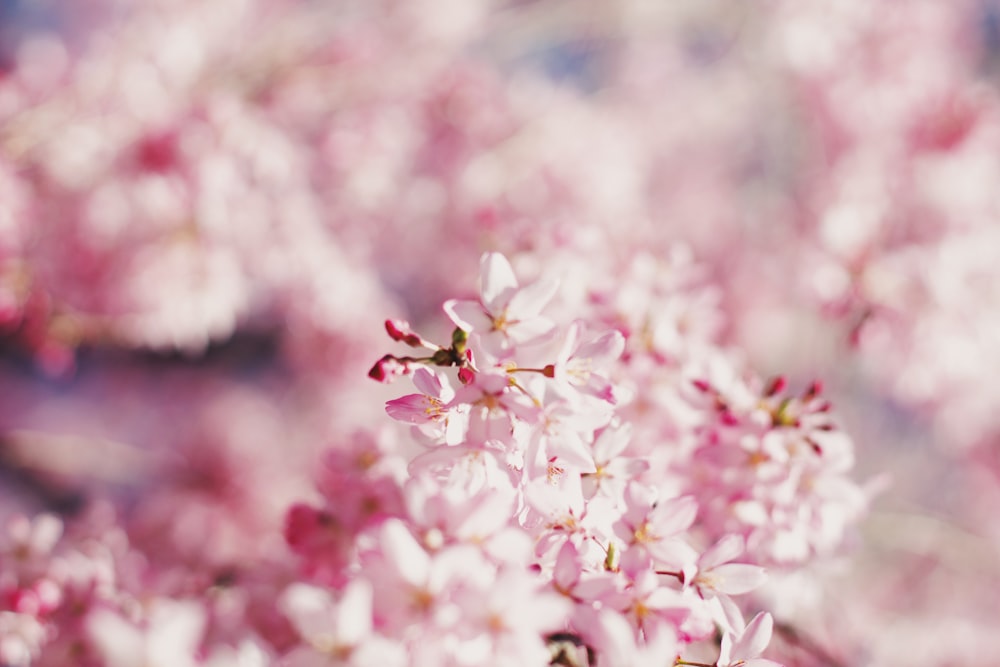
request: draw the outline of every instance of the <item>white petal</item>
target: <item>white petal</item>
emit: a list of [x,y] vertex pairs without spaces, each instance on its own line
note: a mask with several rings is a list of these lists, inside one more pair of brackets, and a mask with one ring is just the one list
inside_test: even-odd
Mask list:
[[332,623],[333,599],[329,591],[318,587],[302,583],[296,583],[289,586],[281,596],[278,605],[283,614],[287,617],[300,635],[309,642],[329,634]]
[[490,312],[497,313],[505,308],[518,287],[518,282],[511,266],[507,259],[501,253],[485,253],[481,259],[480,272],[481,288],[480,293],[483,304]]
[[517,291],[510,300],[508,307],[508,311],[510,319],[519,319],[533,317],[539,314],[542,310],[551,300],[559,288],[559,281],[552,279],[542,279]]
[[731,534],[722,538],[706,551],[704,553],[699,560],[699,569],[706,571],[712,569],[721,564],[726,563],[740,556],[743,552],[745,548],[745,543],[743,537],[739,535]]
[[733,645],[733,658],[747,660],[760,656],[770,641],[773,629],[773,620],[769,613],[760,612],[750,621],[739,640]]
[[488,316],[483,307],[479,302],[468,300],[448,300],[443,305],[443,309],[454,324],[465,331],[489,331],[493,325],[492,319]]
[[350,582],[344,591],[337,608],[336,615],[337,626],[336,633],[339,643],[353,646],[358,644],[371,634],[373,625],[372,615],[373,593],[371,585],[367,580],[357,579]]
[[430,558],[403,523],[397,520],[390,520],[384,524],[380,539],[382,552],[395,567],[400,576],[408,583],[415,586],[425,585],[430,567]]
[[730,563],[722,565],[714,569],[712,576],[716,583],[715,588],[720,592],[730,595],[740,595],[754,590],[762,585],[766,580],[766,574],[763,568],[755,565]]
[[524,344],[536,342],[553,332],[555,325],[552,321],[544,317],[532,317],[529,319],[521,320],[507,326],[508,336],[515,342],[520,344]]

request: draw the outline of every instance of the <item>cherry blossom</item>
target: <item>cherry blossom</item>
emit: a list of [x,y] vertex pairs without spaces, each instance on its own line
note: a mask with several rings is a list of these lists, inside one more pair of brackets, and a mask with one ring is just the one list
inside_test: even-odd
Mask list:
[[779,663],[759,657],[770,639],[773,626],[773,620],[769,614],[762,612],[753,618],[735,639],[729,634],[724,635],[719,659],[716,663],[717,667],[776,667]]
[[480,272],[480,298],[478,302],[466,300],[449,300],[444,305],[445,311],[455,324],[475,336],[475,340],[490,354],[503,358],[517,345],[535,343],[553,330],[554,324],[539,313],[553,297],[558,285],[555,281],[543,280],[525,287],[520,286],[507,259],[498,253],[487,253],[482,257]]
[[1000,176],[997,11],[990,1],[780,0],[751,8],[695,1],[584,3],[573,13],[557,2],[294,2],[290,0],[82,0],[72,3],[0,3],[0,664],[21,667],[136,665],[711,665],[971,664],[1000,650],[995,633],[1000,485],[997,355],[1000,303],[996,182]]

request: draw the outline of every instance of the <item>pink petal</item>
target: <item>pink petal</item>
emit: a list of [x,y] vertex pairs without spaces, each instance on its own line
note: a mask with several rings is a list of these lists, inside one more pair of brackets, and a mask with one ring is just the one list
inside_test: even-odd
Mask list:
[[397,520],[389,520],[383,525],[380,538],[381,550],[403,580],[412,585],[416,586],[425,585],[430,568],[430,558],[403,523]]
[[571,541],[567,540],[563,545],[558,554],[553,574],[553,580],[557,587],[563,591],[570,591],[579,579],[580,573],[577,550],[575,546]]
[[635,664],[635,655],[637,648],[637,643],[634,630],[629,622],[618,613],[608,609],[599,612],[597,632],[592,641],[595,649],[602,659],[600,664],[610,667],[628,667]]
[[714,569],[711,576],[715,583],[715,589],[719,592],[731,595],[740,595],[754,590],[763,585],[767,578],[764,568],[748,564],[724,564]]
[[723,563],[729,562],[742,554],[745,548],[745,543],[743,537],[739,535],[732,534],[724,537],[707,550],[704,553],[699,560],[699,568],[703,571],[710,570]]
[[651,555],[662,565],[673,570],[684,570],[686,574],[692,569],[698,553],[689,545],[679,538],[667,538],[646,545]]
[[512,515],[513,498],[501,492],[495,490],[491,490],[471,498],[465,509],[467,513],[454,529],[457,538],[471,540],[482,540],[498,531],[505,526]]
[[493,326],[493,321],[479,302],[468,300],[452,300],[445,301],[442,308],[454,324],[465,331],[490,331]]
[[287,588],[281,596],[278,605],[282,612],[290,621],[300,635],[308,641],[329,633],[332,622],[333,599],[329,591],[312,585],[301,583],[294,583]]
[[571,323],[566,331],[563,343],[557,356],[558,361],[557,366],[563,365],[572,355],[576,347],[583,324],[578,320]]
[[668,610],[682,610],[686,612],[690,612],[690,604],[682,597],[681,593],[670,588],[662,587],[658,587],[644,599],[644,603],[648,608],[661,611]]
[[760,656],[770,641],[773,629],[773,620],[769,613],[760,612],[750,621],[739,640],[733,644],[733,658],[747,660]]
[[340,644],[357,645],[372,633],[373,623],[372,613],[373,597],[372,585],[367,581],[362,579],[355,579],[348,584],[343,593],[335,613],[336,623],[336,634]]
[[552,333],[555,328],[555,324],[547,318],[538,316],[534,316],[530,318],[517,321],[507,326],[507,334],[510,339],[516,343],[521,344],[536,342]]
[[587,446],[577,433],[566,433],[554,438],[550,438],[547,444],[547,452],[550,457],[556,457],[559,464],[567,464],[571,467],[582,472],[595,472],[596,468]]
[[727,631],[722,637],[719,657],[716,664],[719,667],[730,667],[733,662],[732,658],[733,652],[733,635]]
[[90,640],[109,667],[126,667],[137,664],[141,664],[148,658],[145,654],[145,636],[137,627],[117,614],[105,609],[99,608],[86,617],[86,630]]
[[481,295],[482,302],[488,311],[495,314],[503,311],[510,301],[518,287],[517,279],[509,262],[501,253],[485,253],[481,259],[480,269]]
[[720,617],[717,619],[722,627],[723,631],[728,634],[734,633],[745,627],[746,623],[741,611],[735,603],[728,595],[723,594],[715,597],[711,600],[718,606]]
[[496,330],[490,330],[470,335],[469,346],[477,355],[477,363],[481,368],[496,364],[509,358],[513,355],[513,342],[509,337],[506,331]]
[[594,459],[599,462],[607,464],[620,455],[626,449],[631,437],[631,425],[624,424],[616,428],[607,428],[602,431],[593,444]]
[[516,392],[506,392],[500,396],[500,404],[508,411],[520,419],[530,424],[535,423],[539,420],[541,413],[541,409],[528,397]]
[[537,316],[550,301],[558,290],[559,284],[557,280],[551,279],[543,279],[518,290],[512,297],[508,305],[508,311],[510,319],[525,319]]
[[573,355],[575,358],[588,359],[596,359],[599,361],[613,361],[619,358],[624,351],[625,345],[625,338],[617,329],[604,334],[593,340],[580,346]]
[[441,406],[424,394],[411,394],[387,402],[385,409],[390,416],[400,421],[415,424],[427,423],[436,419],[441,415]]
[[649,512],[649,519],[655,533],[662,537],[676,535],[688,529],[694,521],[698,508],[697,502],[690,495],[661,502]]
[[282,657],[281,662],[283,667],[328,667],[330,661],[329,656],[316,650],[312,646],[306,645],[300,645]]
[[420,368],[413,373],[412,379],[416,388],[424,394],[437,398],[441,398],[442,386],[442,382],[438,376],[425,368]]

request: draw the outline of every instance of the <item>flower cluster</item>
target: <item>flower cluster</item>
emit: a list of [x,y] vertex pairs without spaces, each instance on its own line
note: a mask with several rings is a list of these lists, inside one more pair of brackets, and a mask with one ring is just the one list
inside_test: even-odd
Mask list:
[[[448,346],[432,344],[401,321],[386,321],[389,337],[420,351],[408,356],[385,355],[369,374],[385,383],[409,375],[418,391],[387,402],[386,411],[394,419],[411,425],[419,448],[409,456],[404,478],[384,452],[370,441],[329,459],[321,479],[322,506],[299,505],[289,513],[286,533],[313,583],[294,585],[282,600],[306,646],[295,651],[293,665],[311,664],[317,653],[343,657],[347,664],[585,664],[589,653],[599,665],[632,665],[647,659],[688,664],[722,633],[717,665],[776,664],[759,658],[771,634],[771,616],[763,611],[748,623],[736,598],[757,589],[766,579],[762,563],[802,563],[816,552],[830,552],[865,505],[859,490],[843,475],[850,466],[851,443],[834,425],[816,387],[800,397],[783,397],[779,380],[757,395],[740,378],[688,377],[663,355],[653,355],[643,337],[603,326],[597,317],[562,322],[549,316],[559,285],[544,278],[522,285],[505,256],[489,252],[482,257],[478,299],[446,301],[444,308],[455,329]],[[677,382],[676,395],[698,419],[680,437],[636,445],[631,415],[643,387],[626,388],[633,366]],[[659,412],[633,418],[646,425],[670,418]],[[642,355],[658,359],[660,371],[643,368]]]
[[[71,3],[0,2],[0,526],[0,666],[439,664],[783,664],[811,667],[971,663],[997,651],[1000,478],[998,352],[1000,276],[996,186],[1000,178],[997,10],[994,0],[773,0],[767,3],[650,1],[475,0],[77,0]],[[864,442],[858,468],[894,477],[880,508],[852,479],[853,442]],[[844,549],[864,515],[860,549]]]

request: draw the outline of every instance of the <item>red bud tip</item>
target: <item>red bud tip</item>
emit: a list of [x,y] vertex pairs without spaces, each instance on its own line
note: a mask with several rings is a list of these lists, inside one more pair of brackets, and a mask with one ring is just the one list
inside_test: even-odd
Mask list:
[[823,392],[823,383],[819,380],[815,380],[809,387],[802,398],[807,401],[814,399]]
[[412,347],[419,347],[424,345],[424,342],[419,335],[415,334],[411,329],[409,323],[404,320],[395,320],[387,319],[385,322],[385,329],[392,340],[404,343]]
[[372,379],[382,383],[391,383],[398,375],[405,375],[409,370],[406,364],[400,361],[391,354],[387,354],[378,361],[368,372],[368,376]]
[[725,409],[720,412],[719,417],[720,421],[723,425],[730,426],[735,426],[740,423],[738,418],[731,412],[727,409]]
[[379,361],[370,369],[367,376],[376,381],[381,382],[386,382],[386,375],[383,366],[382,361]]
[[408,323],[404,321],[387,319],[385,322],[385,328],[390,338],[396,341],[402,341],[409,329]]
[[787,385],[787,379],[783,376],[779,375],[771,379],[766,386],[764,393],[764,397],[771,397],[783,391]]

